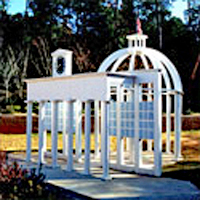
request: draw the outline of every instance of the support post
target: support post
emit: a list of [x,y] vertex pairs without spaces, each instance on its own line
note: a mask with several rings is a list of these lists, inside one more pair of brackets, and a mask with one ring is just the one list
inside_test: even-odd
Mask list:
[[[153,144],[152,146],[153,141],[150,139],[148,139],[147,142],[147,151],[152,152],[152,151],[153,147],[152,149]],[[152,101],[151,91],[149,90],[148,92],[147,100],[150,101]],[[151,88],[151,83],[149,83],[148,86],[149,89]],[[148,65],[147,62],[146,65]]]
[[[130,153],[130,162],[133,163],[134,163],[135,150],[134,147],[134,138],[132,137],[130,138],[129,139]],[[130,97],[129,101],[133,104],[134,104],[134,96],[135,98],[134,94],[134,90],[132,88],[130,91]],[[133,118],[132,120],[134,120]]]
[[[133,158],[132,160],[133,154],[133,138],[129,137],[126,137],[126,151],[129,153],[130,157],[130,161],[133,162]],[[129,103],[133,101],[133,93],[130,89],[127,94],[127,103]]]
[[153,140],[149,139],[147,141],[147,151],[152,152],[152,141]]
[[117,125],[117,163],[118,167],[124,163],[124,142],[121,132],[121,102],[123,102],[122,100],[123,96],[121,87],[119,85],[117,88],[117,105],[116,107],[117,111],[116,109]]
[[153,124],[155,124],[154,137],[154,167],[155,165],[154,171],[154,175],[156,176],[160,176],[162,172],[162,140],[161,136],[162,132],[162,105],[161,86],[161,74],[159,71],[156,76],[154,80],[154,109],[155,117],[154,119],[156,123]]
[[171,134],[171,98],[170,94],[167,94],[166,99],[166,137],[167,135],[166,140],[166,151],[169,155],[171,152],[171,142],[170,138]]
[[99,158],[100,157],[99,146],[99,120],[100,122],[99,117],[99,101],[95,101],[95,158]]
[[103,101],[101,105],[102,105],[101,112],[102,122],[101,126],[102,134],[102,145],[101,149],[102,153],[102,157],[103,173],[102,179],[105,180],[110,180],[111,178],[109,174],[109,103],[107,101]]
[[47,131],[45,128],[43,131],[43,147],[44,155],[46,151],[47,153]]
[[82,154],[82,102],[78,101],[76,103],[76,158],[78,162],[81,158]]
[[70,172],[71,171],[73,170],[73,112],[74,114],[73,109],[74,111],[73,106],[73,102],[75,101],[69,100],[71,101],[67,101],[68,119],[69,121],[67,125],[68,141],[68,155],[67,164],[67,168],[66,170]]
[[33,102],[29,101],[27,103],[27,117],[26,132],[27,137],[26,142],[27,140],[26,149],[26,161],[27,163],[31,162],[31,142],[32,126],[32,112]]
[[135,111],[134,115],[135,117],[134,128],[135,132],[134,139],[135,155],[135,172],[138,173],[139,171],[140,165],[141,167],[142,160],[141,155],[142,157],[141,150],[141,143],[142,143],[139,136],[139,109],[140,95],[140,91],[139,84],[140,83],[136,82],[135,86],[135,90],[134,107]]
[[90,141],[91,125],[91,100],[90,102],[89,100],[85,102],[85,157],[84,170],[84,174],[89,175],[90,173]]
[[67,126],[68,121],[67,116],[68,112],[67,107],[68,109],[67,104],[67,102],[65,101],[63,101],[63,133],[62,137],[63,135],[62,141],[63,139],[63,155],[67,157],[68,155],[68,151],[67,153],[68,149],[68,135],[67,128],[68,124]]
[[181,126],[182,122],[181,124],[182,107],[182,95],[180,94],[176,94],[175,97],[175,144],[174,146],[175,150],[174,148],[175,156],[175,160],[180,160],[182,156],[181,155]]
[[39,104],[39,145],[38,160],[38,165],[41,165],[39,164],[44,163],[44,159],[45,145],[46,143],[45,138],[46,140],[45,133],[44,125],[45,115],[45,103],[44,101],[40,101]]
[[57,143],[58,138],[57,133],[58,135],[58,103],[57,101],[53,101],[51,102],[52,110],[52,116],[51,121],[52,119],[51,126],[51,131],[52,143],[52,147],[51,151],[52,153],[52,167],[55,168],[58,166],[57,161],[57,153],[58,147]]

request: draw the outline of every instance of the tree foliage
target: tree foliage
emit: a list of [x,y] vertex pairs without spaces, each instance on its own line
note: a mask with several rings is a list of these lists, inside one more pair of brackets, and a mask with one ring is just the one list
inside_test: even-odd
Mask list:
[[181,76],[187,98],[185,104],[185,109],[190,108],[190,104],[193,94],[189,93],[190,85],[190,78],[197,56],[200,51],[198,41],[200,31],[199,28],[199,7],[190,8],[186,11],[186,15],[190,16],[188,25],[184,24],[179,18],[171,17],[170,9],[173,1],[169,0],[159,1],[161,0],[125,0],[121,1],[117,0],[84,0],[80,1],[76,0],[34,0],[28,1],[26,13],[22,14],[8,15],[7,10],[9,4],[9,0],[0,0],[0,49],[1,55],[0,72],[1,82],[0,80],[1,105],[14,104],[22,104],[26,97],[24,79],[51,75],[51,53],[58,48],[64,48],[72,50],[74,54],[74,59],[73,72],[78,73],[88,71],[96,71],[101,63],[109,54],[118,49],[127,46],[126,35],[136,32],[136,18],[141,17],[143,32],[149,35],[148,46],[159,49],[167,55],[175,64]]

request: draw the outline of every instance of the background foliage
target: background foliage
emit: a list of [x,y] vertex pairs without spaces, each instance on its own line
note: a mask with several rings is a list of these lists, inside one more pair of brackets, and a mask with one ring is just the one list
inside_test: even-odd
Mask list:
[[173,1],[167,0],[163,1],[157,0],[122,0],[124,1],[114,0],[110,1],[106,0],[42,0],[26,0],[26,12],[22,14],[9,15],[7,11],[9,4],[9,0],[0,0],[0,106],[0,112],[14,111],[14,105],[20,105],[22,112],[26,111],[24,101],[26,98],[24,79],[51,75],[51,58],[50,53],[59,48],[65,48],[73,50],[74,55],[73,72],[76,73],[93,71],[97,70],[100,64],[109,54],[118,49],[127,46],[126,35],[135,32],[135,26],[136,18],[139,16],[142,22],[143,32],[149,36],[148,45],[149,46],[160,50],[170,58],[177,68],[181,76],[185,92],[184,101],[184,111],[200,111],[200,82],[197,80],[200,73],[197,66],[194,71],[195,65],[199,65],[198,56],[200,49],[199,5],[194,4],[194,1],[188,0],[188,9],[185,11],[186,23],[175,17],[171,17],[170,9]]

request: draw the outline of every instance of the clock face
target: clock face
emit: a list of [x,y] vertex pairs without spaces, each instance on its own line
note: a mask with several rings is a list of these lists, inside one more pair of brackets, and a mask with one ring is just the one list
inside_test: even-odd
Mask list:
[[57,60],[57,66],[56,70],[58,74],[62,74],[64,72],[65,68],[65,59],[62,57],[58,57]]

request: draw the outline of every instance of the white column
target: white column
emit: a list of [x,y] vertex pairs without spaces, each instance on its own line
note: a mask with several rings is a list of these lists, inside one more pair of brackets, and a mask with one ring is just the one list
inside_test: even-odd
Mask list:
[[167,153],[171,153],[171,142],[170,138],[171,134],[171,97],[168,93],[166,96],[166,151]]
[[117,111],[116,109],[117,125],[117,165],[119,166],[123,164],[124,162],[124,142],[123,138],[121,134],[121,104],[123,97],[122,90],[120,86],[118,86],[117,89],[117,103],[116,107]]
[[[130,162],[133,163],[134,161],[135,152],[134,151],[134,141],[133,137],[131,138],[129,138],[130,153]],[[134,104],[134,91],[132,88],[130,91],[130,100],[131,104]],[[134,118],[131,119],[134,120]],[[133,109],[134,111],[134,108]]]
[[82,102],[78,101],[76,103],[76,159],[79,161],[81,159],[82,153]]
[[32,109],[33,103],[30,101],[28,101],[27,104],[27,111],[26,126],[26,133],[27,137],[26,140],[27,141],[26,146],[26,162],[31,162],[31,142],[32,126]]
[[95,158],[99,158],[100,154],[99,149],[99,131],[100,133],[99,127],[100,129],[99,124],[100,126],[99,121],[100,121],[99,118],[99,101],[95,101],[95,112],[94,110],[95,114],[95,131],[94,129],[95,133]]
[[142,143],[139,136],[139,108],[140,94],[140,90],[139,85],[136,81],[135,87],[135,91],[134,106],[134,110],[135,110],[134,114],[135,118],[133,119],[135,119],[134,126],[134,140],[135,156],[134,154],[135,158],[135,172],[138,173],[142,162],[141,145]]
[[111,178],[109,174],[109,103],[105,101],[103,101],[101,105],[102,105],[101,109],[102,125],[101,123],[102,137],[102,143],[101,147],[102,155],[102,160],[103,174],[102,179],[106,180],[110,180]]
[[45,133],[44,125],[45,115],[45,103],[44,101],[40,101],[39,104],[39,123],[38,121],[39,125],[39,145],[38,160],[38,164],[44,163],[44,159],[45,145],[46,143],[45,138],[46,140]]
[[66,109],[68,108],[67,103],[66,101],[63,101],[63,135],[62,133],[63,139],[62,137],[63,143],[63,155],[66,156],[67,156],[68,146],[68,140],[67,125],[68,121],[67,116],[69,111]]
[[90,141],[91,125],[91,101],[86,101],[85,104],[85,155],[84,170],[84,174],[86,174],[86,175],[90,174]]
[[181,118],[182,112],[182,95],[180,94],[176,94],[175,97],[175,124],[174,122],[175,126],[175,146],[174,144],[175,159],[178,160],[181,158],[181,129],[182,123],[181,119],[183,118]]
[[55,168],[58,166],[57,161],[57,154],[58,144],[57,146],[58,140],[57,142],[58,138],[58,102],[56,101],[52,101],[51,104],[52,108],[51,129],[52,145],[52,150],[51,148],[52,156],[52,167]]
[[131,146],[130,147],[131,144],[130,139],[132,138],[126,137],[125,136],[126,148],[125,150],[128,152],[130,152]]
[[43,131],[43,149],[44,153],[47,152],[47,131],[45,128]]
[[162,133],[162,105],[161,86],[161,74],[159,73],[158,72],[157,77],[154,81],[154,113],[155,117],[154,119],[155,121],[154,126],[155,124],[154,137],[154,175],[156,176],[160,176],[162,172]]
[[[133,139],[130,137],[126,137],[126,151],[130,153],[130,161],[131,159],[133,154],[131,153],[133,153],[132,149],[133,151]],[[129,103],[133,101],[133,97],[131,96],[133,96],[132,91],[129,90],[127,94],[127,103]]]
[[[152,142],[154,142],[150,139],[148,139],[147,142],[147,151],[150,151],[151,152],[153,148],[152,147]],[[150,89],[148,92],[147,99],[148,101],[152,101],[151,91],[152,92]],[[149,90],[151,87],[152,89],[152,85],[150,82],[148,85]],[[146,65],[148,65],[147,62]]]
[[149,139],[147,141],[147,151],[150,151],[151,153],[152,149],[152,141],[153,140]]
[[72,100],[67,102],[68,118],[67,130],[68,136],[68,153],[67,166],[66,170],[70,172],[71,171],[73,170],[73,115],[74,111],[73,108],[73,104],[74,100],[73,102]]

